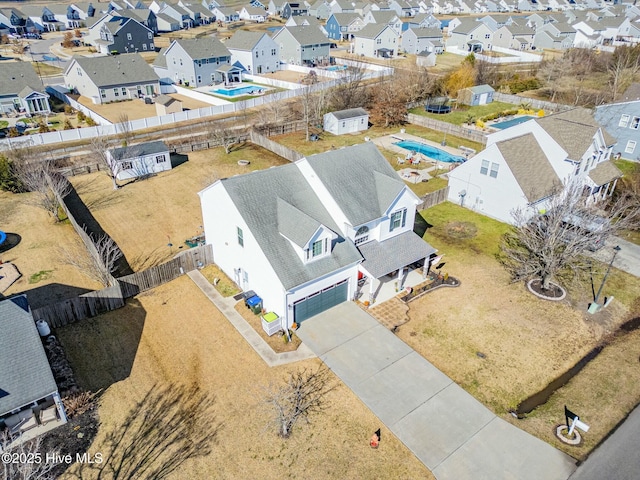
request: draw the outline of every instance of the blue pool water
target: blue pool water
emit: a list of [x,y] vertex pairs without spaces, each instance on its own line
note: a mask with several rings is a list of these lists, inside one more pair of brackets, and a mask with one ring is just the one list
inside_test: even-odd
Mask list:
[[242,86],[244,87],[228,88],[217,88],[209,91],[212,93],[229,97],[233,97],[253,93],[259,93],[264,91],[265,89],[261,87],[253,86]]
[[535,117],[527,116],[523,116],[521,117],[515,118],[510,120],[490,125],[491,127],[501,129],[505,129],[525,122]]
[[404,140],[393,144],[410,151],[415,151],[435,160],[450,163],[457,163],[467,161],[464,157],[453,155],[440,149],[421,143],[409,140]]
[[331,71],[335,71],[346,70],[348,66],[344,65],[335,65],[327,68],[326,69],[326,70]]

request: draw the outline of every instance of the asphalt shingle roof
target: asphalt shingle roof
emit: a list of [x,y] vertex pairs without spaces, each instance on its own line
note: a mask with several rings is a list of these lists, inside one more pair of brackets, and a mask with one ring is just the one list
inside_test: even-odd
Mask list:
[[391,28],[387,24],[375,23],[370,23],[363,28],[359,31],[354,34],[356,37],[361,38],[375,39],[380,35],[385,28]]
[[[220,180],[284,287],[290,289],[360,261],[362,257],[352,242],[341,240],[339,229],[322,203],[304,177],[295,163]],[[312,262],[303,263],[295,252],[293,246],[280,232],[278,222],[278,206],[285,203],[333,231],[340,237],[333,247],[332,254]],[[289,226],[281,225],[287,231],[291,230]]]
[[226,48],[235,50],[250,51],[260,40],[266,34],[262,32],[256,32],[244,30],[237,30],[231,38],[227,40],[225,44]]
[[28,308],[25,295],[0,301],[0,416],[57,391],[57,387],[34,321],[31,315],[24,307]]
[[97,87],[106,87],[125,84],[157,82],[159,78],[152,68],[148,65],[140,55],[136,53],[130,54],[123,54],[115,56],[91,57],[74,57],[67,70],[73,66],[75,61],[81,67],[94,83]]
[[331,112],[337,120],[341,120],[368,115],[368,112],[362,108],[351,108],[353,109],[348,109],[337,111]]
[[588,174],[591,179],[596,185],[601,186],[606,184],[614,180],[623,176],[622,172],[610,161],[601,162],[593,169]]
[[274,35],[274,39],[278,36],[282,34],[285,30],[289,32],[298,43],[303,46],[313,44],[318,44],[322,45],[331,43],[329,39],[324,35],[322,33],[318,27],[309,25],[310,26],[287,27],[285,26]]
[[0,68],[0,95],[16,95],[20,92],[27,86],[37,91],[43,92],[44,88],[42,83],[31,63],[27,62],[2,62],[2,68]]
[[549,195],[561,182],[540,145],[532,133],[495,143],[529,203],[535,202]]
[[378,278],[389,273],[428,257],[437,250],[412,231],[407,231],[381,242],[375,241],[371,241],[363,244],[358,247],[365,259],[362,265],[374,278]]
[[120,147],[112,149],[111,152],[114,158],[135,158],[148,155],[154,155],[152,154],[167,152],[169,149],[165,143],[161,141],[153,141],[124,147]]
[[223,57],[230,56],[230,53],[226,46],[214,37],[201,37],[203,38],[187,39],[180,39],[173,41],[182,47],[187,53],[191,59],[195,60],[199,59]]
[[404,183],[371,141],[348,148],[334,150],[307,157],[307,160],[349,221],[353,227],[361,225],[383,216],[391,203],[405,187]]

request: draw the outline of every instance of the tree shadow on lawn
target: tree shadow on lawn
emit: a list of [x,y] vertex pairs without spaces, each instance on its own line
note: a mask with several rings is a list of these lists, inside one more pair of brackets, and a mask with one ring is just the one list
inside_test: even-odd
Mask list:
[[107,433],[106,438],[100,447],[104,462],[100,464],[81,463],[74,476],[79,479],[89,478],[114,480],[138,478],[161,479],[177,471],[189,459],[210,455],[222,425],[215,416],[213,395],[200,389],[198,385],[185,385],[173,383],[163,385],[154,385],[129,411],[123,423]]
[[[64,199],[65,204],[76,221],[80,226],[85,228],[86,232],[95,240],[99,238],[103,235],[108,235],[103,229],[79,196],[75,188],[71,185],[71,191]],[[133,272],[124,254],[115,262],[113,276],[118,277],[131,274]]]
[[433,227],[433,225],[427,222],[427,221],[424,217],[422,212],[417,212],[415,217],[413,230],[416,234],[422,238],[428,230],[428,229]]
[[85,390],[96,392],[129,377],[135,360],[146,318],[146,311],[135,297],[126,301],[126,305],[122,308],[55,329],[55,333],[64,347],[65,352],[75,374],[78,385]]

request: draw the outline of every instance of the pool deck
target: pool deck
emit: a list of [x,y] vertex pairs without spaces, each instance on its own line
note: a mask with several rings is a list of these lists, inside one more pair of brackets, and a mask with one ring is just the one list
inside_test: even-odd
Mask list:
[[[406,133],[398,133],[375,138],[371,140],[377,146],[399,154],[404,159],[407,153],[407,149],[394,145],[394,143],[405,140],[413,141],[425,144],[444,151],[452,155],[459,156],[465,158],[466,156],[464,151],[450,146],[443,146],[439,143],[433,142],[417,136]],[[437,162],[436,160],[428,158],[421,154],[417,155],[426,162],[437,163],[451,163],[449,162]]]

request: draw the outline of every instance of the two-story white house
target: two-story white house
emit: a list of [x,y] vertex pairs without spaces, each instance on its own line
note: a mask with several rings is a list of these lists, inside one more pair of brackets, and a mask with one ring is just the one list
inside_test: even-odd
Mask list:
[[231,54],[231,63],[235,65],[240,64],[248,72],[254,74],[262,74],[272,72],[279,70],[280,63],[277,44],[267,33],[239,30],[224,44]]
[[371,279],[369,297],[372,301],[381,278],[393,274],[402,279],[408,265],[427,260],[436,251],[413,232],[416,207],[419,201],[373,144],[366,143],[311,156],[287,165],[220,180],[199,192],[207,243],[212,245],[218,266],[245,291],[252,290],[262,298],[264,308],[279,315],[283,329],[357,296],[359,272]]
[[374,58],[378,57],[385,58],[391,58],[398,54],[400,38],[399,34],[391,27],[385,24],[379,24],[371,23],[366,26],[355,34],[353,42],[353,52],[357,55]]
[[449,176],[449,200],[504,222],[513,223],[512,211],[517,208],[533,213],[547,209],[550,197],[558,187],[578,180],[584,187],[585,200],[595,202],[612,194],[617,180],[622,174],[610,160],[612,148],[616,141],[595,121],[590,111],[579,107],[568,111],[537,119],[533,119],[488,136],[486,148],[451,172]]

